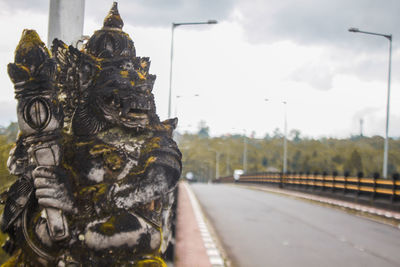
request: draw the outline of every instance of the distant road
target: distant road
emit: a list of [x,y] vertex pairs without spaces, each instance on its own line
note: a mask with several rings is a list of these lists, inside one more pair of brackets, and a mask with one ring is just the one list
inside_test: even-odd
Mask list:
[[288,266],[293,267],[323,267],[372,266],[376,267],[389,266],[400,266],[400,230],[396,228],[359,217],[334,209],[285,196],[227,185],[192,184],[192,188],[213,224],[224,245],[225,249],[235,266],[250,267]]

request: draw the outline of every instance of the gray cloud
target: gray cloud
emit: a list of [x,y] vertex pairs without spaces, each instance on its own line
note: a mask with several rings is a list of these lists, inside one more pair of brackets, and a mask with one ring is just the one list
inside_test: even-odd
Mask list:
[[[154,26],[169,27],[172,22],[206,21],[210,19],[221,20],[227,19],[234,7],[236,1],[228,0],[147,0],[137,0],[135,1],[127,0],[118,1],[119,10],[124,21],[126,23],[137,26]],[[86,0],[86,14],[93,17],[101,22],[111,7],[112,1],[106,0]]]
[[49,5],[49,0],[0,0],[0,2],[5,9],[3,12],[9,12],[13,13],[20,10],[28,10],[37,13],[42,13],[46,14],[48,13]]
[[309,83],[308,84],[316,89],[325,91],[331,89],[333,84],[333,78],[334,72],[327,66],[320,66],[316,64],[311,64],[306,66],[305,66],[296,70],[290,75],[288,79],[290,80]]
[[[315,0],[257,0],[251,1],[241,0],[237,6],[242,15],[241,22],[245,30],[245,34],[250,43],[271,43],[286,40],[305,46],[323,46],[330,52],[312,66],[303,66],[289,75],[289,79],[306,82],[316,89],[327,90],[331,88],[333,77],[340,73],[357,75],[368,81],[378,80],[383,81],[387,79],[388,50],[388,41],[382,37],[348,32],[348,28],[355,27],[367,31],[393,34],[393,70],[400,61],[400,57],[396,56],[398,50],[400,46],[396,40],[400,34],[400,17],[397,13],[400,9],[400,1],[396,0],[381,1],[377,0],[354,0],[350,1],[344,0],[327,1]],[[400,80],[396,75],[392,75],[392,80]]]
[[278,0],[260,1],[248,1],[242,0],[239,6],[243,13],[243,21],[250,41],[255,42],[272,42],[277,40],[288,39],[301,44],[316,44],[348,46],[352,46],[358,49],[364,49],[367,47],[380,47],[388,44],[379,38],[370,37],[365,41],[366,36],[352,34],[346,30],[350,27],[356,27],[368,31],[373,31],[393,34],[399,36],[400,32],[398,25],[400,25],[400,16],[397,15],[400,8],[400,1],[396,0],[388,0],[384,1],[376,0],[354,0],[350,1],[344,0],[327,1],[315,0],[305,0],[301,1],[291,0],[284,1]]
[[[366,50],[370,47],[380,47],[388,45],[385,41],[378,37],[370,37],[360,34],[353,34],[346,31],[350,27],[357,27],[364,30],[388,33],[393,33],[395,37],[400,35],[400,17],[397,13],[400,9],[400,1],[396,0],[337,0],[333,1],[307,0],[220,0],[118,0],[121,15],[125,22],[137,26],[154,26],[169,27],[171,22],[200,21],[211,19],[215,19],[220,21],[232,19],[232,15],[235,9],[242,14],[241,22],[244,26],[246,34],[250,42],[272,42],[282,40],[291,40],[301,44],[319,44],[341,46],[350,46],[360,50]],[[14,1],[0,0],[8,12],[14,12],[19,9],[30,10],[34,12],[48,13],[49,0],[18,0]],[[101,22],[112,5],[113,0],[86,0],[85,15]]]
[[[357,54],[352,51],[353,55],[352,58],[358,58],[363,57],[356,62],[352,62],[349,60],[348,64],[343,65],[337,69],[337,72],[344,73],[351,73],[357,76],[361,77],[366,81],[386,81],[388,77],[388,51],[377,53],[371,53],[370,55],[362,54],[364,55]],[[400,66],[400,57],[392,56],[392,82],[396,82],[400,81],[400,76],[396,74],[397,67]]]
[[[400,35],[400,17],[397,13],[400,9],[400,1],[396,0],[337,0],[333,1],[309,0],[170,0],[119,0],[119,9],[122,17],[126,24],[138,26],[170,27],[172,22],[203,21],[210,19],[223,20],[237,20],[244,26],[244,33],[250,43],[270,43],[283,40],[289,40],[302,45],[320,45],[330,48],[333,54],[338,54],[337,59],[333,58],[331,62],[345,62],[333,69],[326,66],[307,66],[289,75],[296,80],[308,81],[313,87],[325,90],[331,88],[333,76],[337,73],[349,73],[360,75],[370,80],[383,80],[386,76],[387,49],[388,41],[380,37],[349,33],[347,29],[354,26],[364,30],[394,34],[394,51],[400,47],[399,43],[396,38]],[[14,1],[0,0],[9,12],[13,12],[19,9],[31,10],[35,12],[48,12],[48,0],[18,0]],[[99,27],[112,4],[112,0],[86,0],[85,12],[87,17],[92,18],[99,23]],[[393,57],[393,66],[400,62],[400,58]],[[237,11],[242,15],[239,19],[231,14]],[[372,57],[366,57],[360,60],[366,54]],[[400,79],[393,74],[393,79]],[[203,27],[193,27],[199,30]],[[343,54],[347,54],[345,60]]]
[[[227,19],[232,12],[237,0],[145,0],[118,0],[120,14],[125,22],[137,26],[154,26],[169,27],[172,22],[202,21],[210,19],[223,20]],[[28,10],[37,13],[48,13],[49,3],[50,0],[0,0],[0,2],[5,9],[5,12],[15,12],[19,10]],[[92,17],[101,22],[107,14],[113,2],[112,0],[86,0],[85,9],[86,16]]]

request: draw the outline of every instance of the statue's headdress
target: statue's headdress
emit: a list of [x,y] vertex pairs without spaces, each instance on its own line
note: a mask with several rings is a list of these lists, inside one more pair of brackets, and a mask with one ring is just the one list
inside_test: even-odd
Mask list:
[[[156,77],[148,73],[150,65],[149,57],[136,57],[136,53],[134,43],[127,33],[122,30],[124,24],[119,13],[116,2],[114,2],[112,7],[108,14],[104,20],[103,27],[92,35],[85,46],[85,53],[99,60],[103,74],[107,74],[107,71],[110,72],[110,67],[114,69],[114,71],[118,68],[121,75],[125,78],[129,78],[135,87],[145,86],[151,91]],[[111,75],[113,74],[109,72],[107,76]]]
[[123,32],[122,28],[124,24],[119,14],[117,7],[117,3],[115,1],[109,13],[104,20],[103,27],[101,30],[96,31],[86,44],[85,49],[87,53],[95,57],[107,60],[108,59],[116,59],[120,57],[130,57],[134,58],[136,56],[134,44],[132,40],[129,35]]
[[[64,110],[72,111],[65,121],[71,122],[74,133],[80,135],[93,134],[103,130],[109,125],[114,123],[108,118],[113,117],[116,122],[116,118],[112,106],[120,108],[121,114],[130,116],[121,119],[126,121],[135,118],[138,122],[143,112],[147,113],[150,120],[150,124],[159,123],[158,117],[155,113],[154,97],[151,93],[156,76],[148,73],[150,65],[149,57],[137,57],[133,41],[122,29],[124,24],[119,14],[115,1],[112,7],[105,19],[102,28],[94,33],[85,45],[81,52],[72,47],[68,47],[59,40],[55,40],[53,44],[53,50],[61,70],[59,75],[60,87],[64,88],[65,95],[72,96],[66,98]],[[131,126],[138,129],[142,127],[144,123],[138,123],[138,126]],[[71,65],[77,66],[71,71]],[[76,77],[71,81],[70,76]],[[133,114],[136,109],[138,114]],[[125,123],[130,128],[131,124]],[[76,74],[71,76],[72,72]]]

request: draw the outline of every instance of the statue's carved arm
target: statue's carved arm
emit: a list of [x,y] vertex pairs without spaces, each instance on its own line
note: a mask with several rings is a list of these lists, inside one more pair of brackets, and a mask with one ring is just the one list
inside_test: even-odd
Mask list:
[[134,174],[129,175],[123,180],[114,184],[110,190],[110,199],[114,199],[114,204],[119,208],[129,209],[139,205],[146,204],[154,200],[165,197],[169,193],[175,189],[181,170],[180,160],[181,154],[175,150],[171,149],[166,152],[161,150],[156,151],[147,158],[144,164],[147,166],[143,174],[137,176]]
[[72,214],[76,214],[78,211],[72,192],[71,182],[69,180],[65,172],[62,168],[55,166],[39,166],[31,173],[34,179],[35,195],[37,199],[39,204],[43,207],[49,207],[59,209],[67,213]]

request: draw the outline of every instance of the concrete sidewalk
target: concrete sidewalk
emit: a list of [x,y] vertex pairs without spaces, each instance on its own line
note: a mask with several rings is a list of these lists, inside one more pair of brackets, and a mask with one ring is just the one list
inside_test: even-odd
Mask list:
[[211,236],[196,198],[187,183],[181,182],[179,185],[177,212],[176,239],[175,250],[175,261],[174,266],[179,267],[216,267],[225,266],[224,260],[222,259],[221,254],[214,242],[215,237]]

